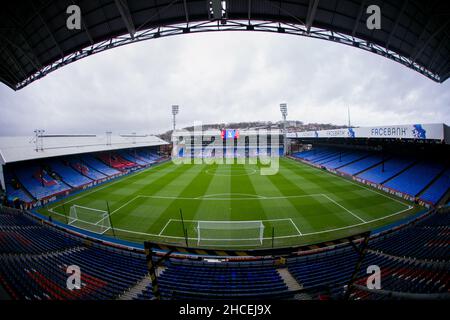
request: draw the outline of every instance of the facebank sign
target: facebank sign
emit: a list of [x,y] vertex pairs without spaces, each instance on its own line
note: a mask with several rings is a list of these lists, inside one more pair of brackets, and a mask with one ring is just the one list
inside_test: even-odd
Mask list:
[[383,138],[406,139],[419,139],[444,140],[444,124],[440,123],[441,124],[422,124],[400,125],[380,126],[337,129],[329,130],[311,131],[291,133],[288,134],[288,138],[369,138]]
[[367,127],[355,128],[356,136],[364,138],[387,138],[410,139],[423,139],[444,140],[444,124],[413,124],[411,125],[397,125],[389,126]]

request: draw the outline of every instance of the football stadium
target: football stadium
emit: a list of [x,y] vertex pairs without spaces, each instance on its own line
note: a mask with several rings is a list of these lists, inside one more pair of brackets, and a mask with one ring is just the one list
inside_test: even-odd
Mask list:
[[[168,138],[154,134],[104,132],[95,134],[49,133],[42,129],[28,128],[29,135],[0,135],[0,298],[7,300],[197,300],[450,300],[450,127],[441,119],[405,124],[400,117],[381,125],[354,126],[350,124],[330,129],[319,127],[304,129],[288,125],[287,115],[295,107],[283,102],[273,107],[282,114],[267,126],[232,126],[203,127],[197,123],[191,128],[176,126],[184,118],[182,106],[172,105],[167,113]],[[390,60],[442,87],[450,75],[450,15],[438,0],[426,5],[418,1],[372,1],[381,8],[382,29],[367,30],[368,1],[179,0],[59,1],[20,1],[0,13],[4,27],[0,31],[0,81],[17,94],[80,59],[128,44],[173,35],[218,31],[256,31],[314,38],[343,44]],[[81,28],[69,29],[69,5],[81,10]],[[6,116],[6,106],[0,112]]]

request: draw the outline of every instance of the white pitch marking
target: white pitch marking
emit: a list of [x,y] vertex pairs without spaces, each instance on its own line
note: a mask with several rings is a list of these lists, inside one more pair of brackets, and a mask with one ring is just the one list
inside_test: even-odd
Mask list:
[[[185,220],[187,219],[183,220],[184,221],[187,222],[217,222],[232,223],[251,222],[261,222],[280,221],[288,221],[292,219],[290,218],[280,218],[276,219],[272,219],[256,220]],[[169,220],[176,221],[182,221],[182,220],[180,219],[171,219]]]
[[164,231],[169,224],[171,223],[172,219],[169,219],[168,221],[158,235],[161,236]]
[[294,226],[294,227],[299,234],[301,237],[302,235],[302,234],[297,226],[293,221],[292,218],[289,218],[289,219]]
[[[238,200],[243,199],[241,200],[256,199],[266,199],[266,197],[258,195],[249,194],[241,193],[220,193],[216,194],[211,194],[200,196],[192,199],[205,200]],[[242,198],[224,197],[222,198],[223,195],[227,195],[232,196],[232,195],[241,196],[246,196]]]
[[[389,199],[397,202],[405,206],[410,206],[399,200],[381,192],[372,189],[360,183],[357,183],[352,180],[349,180],[341,176],[325,170],[326,171],[321,171],[319,172],[324,172],[335,177],[341,178],[342,180],[346,182],[367,190],[380,195]],[[298,166],[299,163],[306,165],[309,169],[314,169],[314,167],[298,161],[288,158],[287,159],[294,163]]]
[[125,177],[118,177],[116,181],[109,182],[105,182],[105,185],[98,188],[94,187],[92,190],[84,192],[80,195],[67,201],[57,205],[47,210],[52,210],[64,205],[65,204],[69,203],[84,197],[92,193],[94,193],[109,187],[116,184],[117,183],[124,181],[132,177],[138,176],[143,173],[149,171],[149,170],[155,168],[151,166],[141,171],[132,173]]
[[[331,232],[341,230],[347,229],[359,226],[388,218],[389,217],[397,215],[402,213],[413,208],[412,206],[407,207],[409,208],[394,213],[389,215],[368,221],[364,223],[360,223],[343,227],[330,229],[315,232],[307,233],[303,233],[302,235],[298,235],[277,236],[273,239],[280,239],[300,237]],[[161,235],[141,232],[134,231],[117,228],[114,228],[114,230],[120,231],[128,233],[141,235],[153,237],[160,237],[174,239],[185,239],[184,237],[176,236]],[[271,240],[273,237],[264,237],[263,240]],[[269,221],[280,220],[288,220],[289,218],[284,219],[273,219]],[[196,238],[188,237],[188,240],[199,240]],[[177,219],[171,219],[174,221],[182,221]],[[199,221],[197,220],[184,220],[187,221]],[[228,241],[232,241],[236,239],[228,239]],[[267,221],[265,220],[259,220],[262,221]],[[241,246],[246,246],[245,244]]]
[[330,200],[332,202],[340,207],[349,213],[353,216],[358,219],[364,223],[366,223],[366,221],[360,217],[343,206],[328,196],[327,195],[323,194],[323,196]]
[[139,199],[140,195],[138,195],[136,196],[119,207],[110,213],[110,217],[112,215],[121,209],[137,199],[138,197]]

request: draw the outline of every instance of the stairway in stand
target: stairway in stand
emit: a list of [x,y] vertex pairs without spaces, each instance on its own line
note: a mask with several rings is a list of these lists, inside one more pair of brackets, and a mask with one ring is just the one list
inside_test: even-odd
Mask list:
[[[138,294],[143,292],[147,287],[151,285],[151,280],[149,275],[148,274],[142,278],[138,283],[116,299],[119,300],[131,300],[136,297],[137,297]],[[163,267],[158,267],[157,272],[157,276],[158,276],[163,272],[165,268]]]

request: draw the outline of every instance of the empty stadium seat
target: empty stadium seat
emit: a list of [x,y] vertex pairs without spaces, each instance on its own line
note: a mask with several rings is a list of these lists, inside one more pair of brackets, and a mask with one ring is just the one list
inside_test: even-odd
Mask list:
[[425,190],[420,197],[423,200],[430,203],[435,204],[442,198],[449,189],[450,185],[450,170],[446,170],[437,180],[432,183],[432,185]]
[[[48,176],[45,170],[41,170],[37,165],[30,165],[26,166],[20,166],[15,169],[15,174],[24,188],[36,199],[43,199],[54,195],[60,193],[65,192],[70,190],[70,187],[63,182],[54,179]],[[44,172],[46,179],[47,183],[43,183],[43,180],[39,181],[36,177],[36,172]]]
[[52,170],[60,176],[64,182],[74,188],[80,187],[84,185],[88,184],[92,182],[92,180],[73,169],[67,162],[65,163],[56,159],[48,162]]
[[413,166],[409,168],[396,177],[384,184],[386,186],[392,189],[394,189],[410,195],[415,196],[429,184],[444,168],[442,164],[427,162],[429,161],[424,161]]
[[117,170],[109,166],[108,166],[91,155],[83,155],[79,158],[81,158],[82,162],[86,164],[91,168],[109,177],[120,174],[120,171]]
[[362,173],[357,175],[359,178],[367,180],[376,183],[383,183],[393,177],[412,164],[415,160],[411,158],[398,157],[394,157],[384,162],[384,166],[380,164],[371,169],[368,170]]

